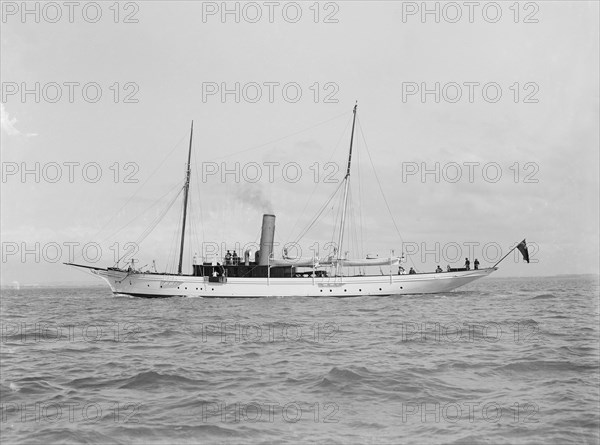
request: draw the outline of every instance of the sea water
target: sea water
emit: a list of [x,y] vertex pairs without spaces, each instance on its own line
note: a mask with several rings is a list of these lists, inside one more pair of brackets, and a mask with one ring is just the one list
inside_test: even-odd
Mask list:
[[548,278],[484,278],[457,291],[435,295],[341,298],[204,299],[200,298],[142,299],[113,296],[107,287],[69,288],[32,288],[2,291],[1,304],[0,387],[1,443],[303,443],[599,443],[599,289],[597,276],[568,276]]

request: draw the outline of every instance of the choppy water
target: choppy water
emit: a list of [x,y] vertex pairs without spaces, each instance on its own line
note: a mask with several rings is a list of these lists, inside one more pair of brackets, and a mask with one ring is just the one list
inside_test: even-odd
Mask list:
[[106,288],[3,290],[1,309],[2,334],[0,383],[2,443],[299,443],[599,443],[599,329],[597,276],[527,279],[485,279],[465,287],[463,291],[431,296],[331,299],[170,299],[154,300],[113,297]]

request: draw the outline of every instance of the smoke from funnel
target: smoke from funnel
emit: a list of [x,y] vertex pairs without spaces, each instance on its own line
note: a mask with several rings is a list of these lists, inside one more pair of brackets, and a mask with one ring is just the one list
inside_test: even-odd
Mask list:
[[271,202],[265,195],[262,188],[256,184],[242,184],[241,187],[236,188],[236,198],[245,204],[262,213],[273,213],[273,207]]

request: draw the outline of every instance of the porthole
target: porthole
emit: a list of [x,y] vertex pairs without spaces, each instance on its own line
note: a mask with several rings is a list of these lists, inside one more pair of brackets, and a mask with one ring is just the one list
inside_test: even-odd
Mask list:
[[383,288],[379,288],[379,291],[383,290],[381,289]]
[[359,289],[359,292],[362,292],[362,289]]

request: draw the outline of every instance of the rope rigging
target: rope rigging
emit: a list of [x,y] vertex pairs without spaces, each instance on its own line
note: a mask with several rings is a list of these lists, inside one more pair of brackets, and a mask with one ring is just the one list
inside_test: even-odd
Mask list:
[[329,204],[337,194],[341,188],[343,182],[340,182],[338,186],[334,192],[333,192],[329,198],[323,205],[317,213],[307,225],[296,238],[293,243],[296,244],[300,241],[319,219],[323,212],[327,209]]
[[[380,181],[371,156],[362,128],[362,126],[359,119],[358,125],[361,136],[364,143],[365,149],[367,153],[369,161],[374,173],[380,192],[382,196],[388,212],[401,243],[401,245],[405,245],[399,229],[394,218],[387,200]],[[415,266],[411,258],[409,257],[412,265]]]
[[[351,191],[350,184],[348,186],[348,214],[349,220],[345,228],[338,227],[341,216],[341,208],[344,203],[338,203],[337,210],[333,223],[333,231],[331,241],[333,243],[337,235],[339,238],[341,229],[348,234],[348,247],[350,251],[356,251],[361,258],[365,255],[364,248],[364,223],[362,199],[363,192],[361,176],[360,163],[361,159],[359,153],[363,150],[356,150],[356,165],[355,169],[357,173],[358,187],[358,208],[354,200],[355,197]],[[360,145],[364,147],[370,165],[372,169],[381,195],[397,235],[403,246],[404,242],[386,197],[365,138],[363,130],[359,120],[357,120],[358,128],[361,135]],[[345,177],[323,205],[319,209],[295,238],[293,243],[299,243],[315,225],[338,193],[344,184],[349,178]],[[314,188],[301,214],[302,215],[311,201],[319,184],[317,184]],[[338,252],[338,257],[345,257],[345,252]],[[341,141],[344,135],[343,133],[339,140]],[[358,215],[359,222],[355,221]],[[293,227],[296,227],[298,219]]]
[[[155,217],[148,227],[142,233],[135,242],[138,247],[145,239],[155,228],[160,222],[168,212],[175,203],[179,197],[183,190],[181,187],[177,194],[172,198],[168,204],[159,215]],[[129,253],[127,252],[119,258],[116,262],[117,266],[121,259]],[[131,221],[116,232],[117,233],[128,225],[138,217]],[[146,210],[154,206],[154,204]]]
[[[361,258],[364,254],[364,229],[362,187],[360,163],[360,150],[356,150],[355,170],[358,182],[358,189],[352,192],[349,181],[349,171],[312,218],[306,223],[292,243],[297,244],[313,229],[336,198],[343,201],[340,192],[344,187],[347,202],[345,211],[343,202],[337,204],[337,213],[332,210],[333,224],[332,243],[338,250],[356,251]],[[182,236],[181,228],[175,231],[174,240],[178,235],[184,239],[189,235],[187,246],[186,258],[190,259],[195,246],[201,246],[200,239],[205,240],[205,228],[200,189],[199,162],[194,149],[190,146],[193,156],[195,175],[194,199],[189,199],[188,209],[192,220],[185,231],[186,236]],[[145,210],[106,238],[112,238],[147,212],[177,189],[177,193],[170,198],[165,206],[138,237],[135,242],[138,246],[152,233],[178,200],[185,188],[179,182]],[[396,232],[402,245],[404,242],[384,192],[370,153],[360,120],[356,119],[361,136],[359,145],[364,146],[380,192]],[[261,148],[300,134],[348,115],[344,112],[329,119],[279,138],[226,155],[214,158],[211,160],[224,159]],[[101,233],[129,203],[137,196],[145,185],[155,174],[181,143],[182,137],[138,189],[100,230]],[[321,181],[317,181],[301,212],[289,233],[293,233],[320,186]],[[332,160],[354,117],[346,122],[346,126],[330,155],[328,162]],[[333,244],[336,233],[341,240],[347,235],[346,247]],[[168,267],[173,264],[177,251],[176,247],[170,251]],[[337,258],[346,258],[345,252],[337,251]],[[341,227],[340,221],[344,220],[346,212],[349,220]],[[183,259],[183,240],[179,254]],[[117,265],[127,255],[123,254],[117,261]],[[356,192],[358,192],[358,203],[354,203]],[[200,228],[198,228],[196,219],[199,215]],[[193,202],[198,198],[198,206]]]
[[296,132],[280,137],[270,141],[229,154],[205,160],[208,161],[212,161],[224,159],[237,155],[255,150],[281,141],[293,136],[295,136],[335,120],[343,116],[345,116],[348,114],[345,112],[326,120],[308,127]]
[[[286,242],[289,241],[291,235],[298,224],[302,215],[304,215],[306,210],[314,195],[321,182],[317,181],[301,212],[290,230],[286,238]],[[326,163],[330,163],[348,129],[351,123],[352,119],[348,119],[345,127],[333,149]]]

